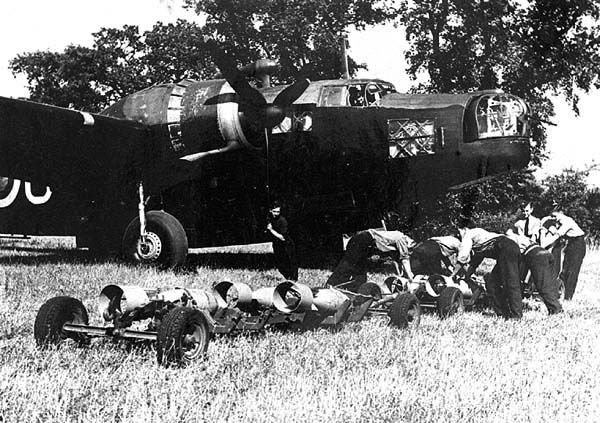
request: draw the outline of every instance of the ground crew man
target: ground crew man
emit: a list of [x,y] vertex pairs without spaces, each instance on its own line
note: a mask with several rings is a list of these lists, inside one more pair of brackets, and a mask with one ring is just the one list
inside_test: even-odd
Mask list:
[[452,274],[454,267],[453,261],[455,260],[460,246],[460,240],[452,236],[441,236],[439,237],[433,237],[417,244],[412,251],[410,258],[410,263],[412,271],[416,274],[433,275],[448,275]]
[[533,209],[534,211],[532,204],[529,202],[522,202],[520,209],[522,218],[514,223],[513,230],[516,234],[524,236],[539,244],[540,240],[541,220],[532,215]]
[[519,272],[520,249],[516,243],[504,235],[486,231],[481,228],[473,227],[472,223],[467,218],[462,218],[456,223],[461,239],[461,243],[457,259],[457,264],[453,276],[465,271],[467,282],[484,258],[492,258],[496,260],[495,266],[486,279],[486,289],[492,300],[492,304],[496,313],[506,318],[514,318],[518,319],[522,317],[522,299]]
[[529,270],[531,273],[530,279],[536,287],[541,298],[547,308],[549,314],[554,314],[562,312],[562,307],[559,300],[559,282],[556,273],[554,273],[553,257],[551,253],[534,242],[526,236],[520,235],[509,229],[506,235],[518,245],[522,255],[522,265],[520,271],[521,279],[524,279]]
[[269,211],[269,215],[267,227],[267,233],[271,239],[277,268],[282,275],[288,280],[298,281],[298,267],[296,259],[295,244],[288,231],[288,222],[281,214],[281,207],[279,203],[274,202]]
[[546,247],[562,240],[566,242],[564,250],[564,258],[560,275],[565,284],[564,299],[571,300],[575,291],[581,266],[586,253],[585,233],[571,217],[567,216],[560,210],[554,210],[550,216],[542,220],[550,222],[547,232],[542,240],[542,246]]
[[408,236],[399,231],[390,231],[375,229],[368,229],[357,233],[349,240],[344,257],[340,261],[327,281],[327,285],[332,286],[338,286],[353,291],[357,291],[360,285],[366,282],[366,277],[367,259],[372,255],[376,253],[380,253],[388,254],[400,262],[404,274],[411,282],[414,275],[411,269],[409,258],[411,249],[415,246],[415,242]]

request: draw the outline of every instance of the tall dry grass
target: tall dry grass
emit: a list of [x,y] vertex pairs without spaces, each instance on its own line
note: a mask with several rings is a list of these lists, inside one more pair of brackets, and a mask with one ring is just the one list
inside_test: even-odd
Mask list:
[[[600,420],[600,251],[588,251],[574,301],[566,303],[563,315],[548,317],[541,303],[530,302],[521,322],[504,321],[485,313],[469,313],[442,321],[431,315],[423,317],[420,328],[412,333],[388,327],[384,319],[374,318],[345,326],[337,332],[322,330],[300,333],[267,332],[257,336],[221,337],[210,343],[208,358],[185,369],[167,369],[157,366],[153,347],[98,339],[85,349],[69,344],[46,351],[37,350],[31,331],[38,307],[49,298],[60,294],[81,298],[90,311],[92,322],[101,322],[96,309],[96,296],[104,285],[117,282],[155,286],[209,287],[213,282],[226,279],[245,282],[255,286],[275,285],[281,279],[275,269],[221,268],[214,254],[208,266],[194,267],[183,273],[163,272],[116,263],[88,261],[75,252],[23,251],[3,250],[0,260],[9,288],[0,299],[0,422],[68,422],[72,421],[171,422],[367,422],[508,422],[591,422]],[[301,269],[300,280],[315,285],[325,280],[328,270]],[[260,262],[266,256],[258,256],[249,262]]]

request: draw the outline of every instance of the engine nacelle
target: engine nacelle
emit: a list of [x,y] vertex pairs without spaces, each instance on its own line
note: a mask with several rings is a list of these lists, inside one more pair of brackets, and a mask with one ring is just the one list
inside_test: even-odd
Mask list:
[[149,125],[165,143],[168,157],[194,160],[209,155],[242,148],[259,148],[262,144],[262,138],[253,133],[249,125],[244,124],[244,119],[237,102],[237,95],[226,80],[195,81],[185,80],[175,84],[164,84],[150,87],[126,97],[104,110],[101,114],[122,119],[133,120]]

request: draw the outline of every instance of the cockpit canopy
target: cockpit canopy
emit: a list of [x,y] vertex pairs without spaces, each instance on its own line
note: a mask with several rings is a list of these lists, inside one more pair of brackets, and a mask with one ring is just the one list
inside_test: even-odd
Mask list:
[[375,80],[368,81],[366,80],[353,80],[351,81],[343,81],[343,84],[332,84],[324,86],[323,85],[319,103],[320,107],[339,107],[343,106],[364,107],[379,105],[381,98],[388,94],[396,91],[394,85],[385,81]]

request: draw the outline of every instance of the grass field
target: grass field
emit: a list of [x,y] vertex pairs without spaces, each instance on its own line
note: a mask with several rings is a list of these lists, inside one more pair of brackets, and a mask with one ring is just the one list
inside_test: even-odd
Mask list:
[[[589,422],[600,421],[600,251],[591,250],[585,259],[575,300],[564,304],[565,314],[549,317],[540,303],[530,301],[522,321],[504,321],[485,313],[468,313],[442,321],[430,314],[422,318],[419,330],[409,332],[389,327],[381,317],[346,326],[338,332],[323,330],[300,333],[278,333],[217,339],[210,343],[208,358],[185,369],[167,369],[157,366],[153,347],[131,347],[125,343],[97,340],[88,348],[70,344],[46,351],[36,349],[32,329],[37,309],[50,297],[67,294],[81,299],[89,310],[91,322],[100,323],[95,299],[104,284],[127,283],[148,286],[183,286],[205,288],[220,280],[242,281],[254,287],[276,285],[281,279],[276,270],[264,265],[266,254],[218,254],[196,255],[188,269],[178,274],[133,267],[121,263],[88,261],[81,252],[64,250],[54,251],[36,247],[24,250],[1,249],[0,264],[5,276],[0,292],[0,422],[68,422],[72,421],[143,422],[331,422]],[[328,269],[300,269],[300,282],[317,285],[326,280]]]

